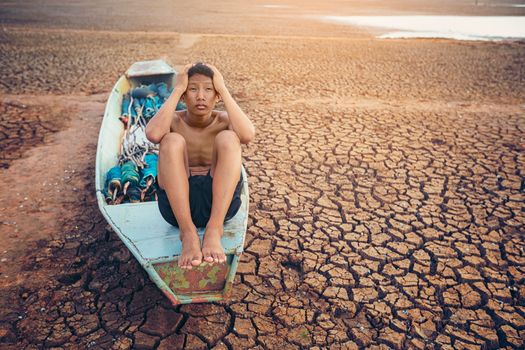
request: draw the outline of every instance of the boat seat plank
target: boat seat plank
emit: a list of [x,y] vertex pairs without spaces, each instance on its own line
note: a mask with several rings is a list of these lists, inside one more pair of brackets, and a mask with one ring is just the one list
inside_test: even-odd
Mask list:
[[174,74],[175,70],[165,62],[162,60],[153,60],[149,61],[135,62],[126,72],[126,76],[129,78],[149,76],[154,76],[170,74]]
[[[107,206],[104,209],[112,222],[112,226],[128,241],[128,247],[146,261],[154,261],[158,259],[180,255],[182,249],[179,230],[165,221],[161,215],[156,202],[146,202],[142,203],[126,204]],[[245,207],[248,205],[246,196],[242,196],[242,203],[241,207],[236,215],[224,225],[224,233],[221,242],[225,250],[225,254],[240,254],[243,250],[245,226],[247,211]],[[204,228],[198,228],[198,234],[202,240],[204,233]],[[136,220],[139,216],[142,220]]]

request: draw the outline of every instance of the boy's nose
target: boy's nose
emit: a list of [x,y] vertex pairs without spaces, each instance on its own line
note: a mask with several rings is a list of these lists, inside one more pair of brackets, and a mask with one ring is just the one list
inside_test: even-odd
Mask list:
[[201,89],[198,90],[197,98],[199,99],[203,99],[204,97],[204,91]]

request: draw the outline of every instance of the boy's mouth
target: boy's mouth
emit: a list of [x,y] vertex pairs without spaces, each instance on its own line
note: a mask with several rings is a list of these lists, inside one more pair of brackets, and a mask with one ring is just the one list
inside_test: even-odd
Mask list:
[[206,105],[202,104],[198,104],[197,103],[196,108],[200,110],[204,110],[208,107]]

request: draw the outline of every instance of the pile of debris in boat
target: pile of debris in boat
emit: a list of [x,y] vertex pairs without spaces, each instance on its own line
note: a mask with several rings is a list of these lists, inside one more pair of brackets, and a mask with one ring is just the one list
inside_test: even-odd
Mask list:
[[[146,138],[145,131],[146,125],[155,115],[170,95],[172,90],[168,89],[167,83],[156,83],[158,84],[141,85],[132,89],[123,96],[120,119],[124,125],[125,129],[118,161],[118,164],[109,170],[106,176],[104,194],[108,204],[134,203],[157,200],[157,179],[158,145],[153,144]],[[179,101],[176,110],[186,109],[185,104]]]

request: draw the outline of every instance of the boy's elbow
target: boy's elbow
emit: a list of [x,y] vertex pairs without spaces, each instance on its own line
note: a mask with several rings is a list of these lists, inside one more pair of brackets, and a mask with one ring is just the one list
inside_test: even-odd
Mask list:
[[255,129],[253,128],[241,138],[240,139],[241,144],[247,144],[251,142],[255,137]]
[[155,144],[161,143],[160,142],[162,137],[156,132],[150,128],[148,129],[146,126],[145,134],[147,139],[151,142]]

